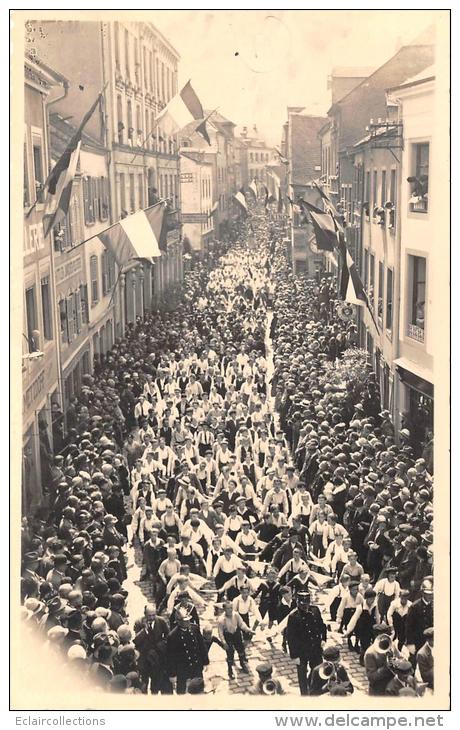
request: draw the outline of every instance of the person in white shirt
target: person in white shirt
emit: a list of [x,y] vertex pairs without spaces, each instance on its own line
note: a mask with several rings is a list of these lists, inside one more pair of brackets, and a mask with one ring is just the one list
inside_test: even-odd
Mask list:
[[139,423],[142,418],[147,418],[152,407],[150,403],[146,398],[145,395],[140,395],[136,404],[134,408],[134,417]]
[[349,592],[350,576],[346,574],[342,574],[337,585],[332,588],[328,591],[326,603],[329,610],[331,621],[335,622],[337,618],[337,611],[342,600]]
[[157,518],[154,516],[152,507],[147,505],[145,508],[145,512],[144,516],[140,519],[139,528],[139,540],[142,546],[149,539],[151,530],[157,522]]
[[390,627],[393,628],[395,635],[395,640],[400,651],[406,642],[406,624],[407,614],[412,603],[409,599],[409,591],[405,589],[401,589],[398,598],[393,599],[387,611],[387,622]]
[[396,579],[397,570],[392,566],[390,566],[385,569],[386,577],[377,581],[374,587],[377,594],[379,610],[382,620],[386,620],[386,617],[388,609],[393,600],[399,597],[401,588],[399,583]]
[[[243,586],[240,590],[240,595],[235,597],[232,602],[233,610],[237,612],[249,629],[255,630],[259,624],[263,624],[263,620],[257,605],[254,599],[250,594],[250,590],[248,586]],[[253,625],[251,626],[252,621],[254,621]]]
[[203,599],[191,586],[189,578],[183,575],[179,575],[176,586],[172,590],[167,601],[167,610],[168,614],[171,614],[174,608],[177,596],[182,593],[187,592],[187,593],[194,604],[199,607],[203,607],[207,604]]
[[236,574],[236,568],[242,566],[242,562],[240,558],[232,552],[232,548],[226,547],[224,549],[224,554],[218,558],[213,569],[213,576],[215,580],[215,584],[218,591],[218,600],[221,600],[222,590],[223,585],[233,576]]
[[279,478],[275,477],[273,483],[273,488],[268,491],[263,502],[263,510],[265,513],[269,512],[272,505],[277,505],[286,517],[289,511],[287,496],[285,492],[282,488],[282,484]]
[[372,642],[374,635],[373,626],[381,623],[381,618],[378,609],[375,590],[368,588],[364,595],[364,600],[361,604],[357,606],[346,628],[345,635],[349,640],[354,633],[357,640],[355,647],[356,651],[359,643],[360,651],[360,663],[364,666],[364,654]]

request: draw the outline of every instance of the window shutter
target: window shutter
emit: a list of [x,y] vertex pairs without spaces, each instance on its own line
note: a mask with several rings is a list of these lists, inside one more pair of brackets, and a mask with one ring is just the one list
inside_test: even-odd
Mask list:
[[93,208],[93,221],[96,222],[100,217],[100,189],[99,178],[92,178]]
[[107,257],[107,253],[104,251],[101,255],[102,280],[102,293],[104,297],[107,293],[108,289],[108,278],[107,263],[108,265]]
[[97,256],[91,256],[90,261],[90,268],[91,286],[92,306],[98,302],[98,262]]
[[74,334],[73,306],[73,294],[66,298],[66,307],[67,329],[67,341],[70,342],[72,341]]
[[88,288],[87,284],[81,284],[80,287],[80,294],[81,312],[82,322],[89,323],[89,319],[88,296]]
[[77,334],[81,332],[82,319],[81,304],[81,297],[80,290],[77,290],[74,294],[75,312],[75,316],[76,330]]
[[86,224],[90,224],[89,198],[89,178],[83,178],[83,193],[84,215],[84,219]]

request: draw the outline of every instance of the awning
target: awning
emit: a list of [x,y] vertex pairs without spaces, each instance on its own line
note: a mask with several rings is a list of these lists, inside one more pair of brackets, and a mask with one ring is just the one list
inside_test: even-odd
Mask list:
[[[128,216],[99,234],[98,237],[107,249],[111,252],[119,266],[123,267],[134,259],[145,259],[149,260],[161,256],[159,245],[159,232],[155,228],[161,229],[164,213],[164,207],[161,203],[146,211],[142,210]],[[157,226],[152,225],[148,215],[153,208],[157,209],[155,217],[158,221]]]
[[432,382],[433,378],[432,372],[425,368],[423,368],[409,360],[405,358],[399,358],[394,361],[398,374],[404,384],[431,398],[434,398],[434,386]]

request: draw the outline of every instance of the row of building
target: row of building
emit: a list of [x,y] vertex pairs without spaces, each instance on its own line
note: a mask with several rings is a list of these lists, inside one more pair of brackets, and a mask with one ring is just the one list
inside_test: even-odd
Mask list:
[[[435,204],[434,180],[445,178],[446,160],[442,128],[436,119],[439,91],[435,72],[434,33],[432,27],[412,44],[399,48],[392,58],[376,69],[334,68],[328,83],[331,93],[331,105],[324,117],[310,115],[301,107],[290,107],[282,133],[281,151],[288,161],[283,180],[284,191],[294,200],[303,195],[315,205],[321,200],[312,180],[319,181],[343,217],[347,246],[356,264],[369,299],[372,312],[365,306],[355,306],[355,316],[361,347],[367,350],[380,386],[382,407],[391,412],[397,429],[408,428],[420,453],[433,437],[435,335],[440,323],[435,321],[435,256],[440,247]],[[340,274],[342,263],[338,254],[317,251],[312,228],[294,207],[290,207],[290,251],[294,270],[313,276]]]
[[[235,124],[217,112],[207,111],[210,146],[191,128],[172,136],[164,135],[154,119],[178,91],[179,53],[154,25],[142,22],[34,21],[26,24],[26,52],[24,66],[24,184],[22,381],[23,385],[23,509],[27,512],[41,502],[43,477],[66,429],[66,409],[81,389],[83,376],[93,372],[94,365],[124,333],[127,326],[150,311],[169,306],[176,295],[191,256],[204,254],[236,215],[232,202],[234,193],[253,178],[264,179],[266,164],[274,153],[254,134],[235,135]],[[152,264],[137,259],[120,270],[97,236],[111,225],[163,199],[168,202],[167,224],[161,254]],[[45,181],[101,90],[101,102],[85,127],[67,218],[45,238],[43,224],[46,202]]]

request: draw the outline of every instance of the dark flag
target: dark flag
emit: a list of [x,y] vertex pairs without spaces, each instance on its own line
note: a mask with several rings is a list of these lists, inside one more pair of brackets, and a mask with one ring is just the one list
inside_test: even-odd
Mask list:
[[44,234],[46,237],[53,227],[65,219],[69,209],[73,181],[76,173],[83,130],[101,100],[103,92],[101,92],[82,120],[78,128],[61,156],[51,171],[44,185],[47,196],[45,211],[43,218]]
[[302,209],[308,211],[315,235],[317,248],[323,251],[334,251],[338,244],[337,230],[332,217],[329,213],[326,213],[303,199],[299,199],[299,203]]

